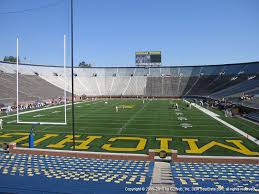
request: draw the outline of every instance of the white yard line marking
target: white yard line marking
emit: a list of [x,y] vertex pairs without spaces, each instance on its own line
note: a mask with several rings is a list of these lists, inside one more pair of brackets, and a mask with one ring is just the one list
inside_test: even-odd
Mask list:
[[[102,108],[90,110],[89,113],[95,113],[103,109],[108,108],[104,106]],[[102,100],[95,102],[90,105],[96,104],[100,102],[103,102],[103,100]],[[77,117],[77,119],[80,119],[86,115],[82,114],[81,116]],[[112,105],[113,107],[113,104],[110,103],[111,107]],[[115,104],[114,105],[116,105],[119,103],[119,102]],[[81,122],[76,122],[79,123]],[[87,103],[86,105],[88,105]]]
[[218,119],[219,115],[216,114],[211,111],[208,110],[198,105],[193,103],[193,106],[200,110],[201,111],[205,113],[214,119],[218,121],[224,125],[228,127],[245,137],[258,145],[259,145],[259,140],[258,140],[254,137],[246,133],[234,126],[219,118]]
[[[53,109],[57,108],[64,107],[64,105],[57,105],[59,106],[54,106],[45,108],[32,110],[19,113],[19,115],[26,114],[34,112],[38,112],[40,111]],[[11,114],[13,115],[9,115],[0,117],[1,118],[5,118],[15,116],[18,114]],[[85,101],[83,102],[78,102],[73,104],[75,104],[87,103]],[[67,106],[71,106],[72,104],[67,104]],[[98,102],[100,102],[99,100]]]
[[[247,127],[251,128],[256,131],[259,131],[259,128],[257,129],[248,125],[245,123],[239,122],[241,121],[236,120],[235,122],[239,123],[240,124],[245,125]],[[257,125],[259,125],[258,123],[252,121],[247,119],[240,116],[239,118],[249,122],[251,122]]]
[[152,101],[148,101],[150,102],[144,104],[142,108],[137,111],[125,124],[118,130],[117,134],[121,134],[121,133],[132,120],[134,120],[138,113],[139,114],[143,109],[144,111],[145,107]]
[[53,127],[50,126],[46,126],[48,127],[45,127],[41,129],[40,130],[40,131],[44,131],[45,129],[49,129]]
[[51,113],[53,113],[53,114],[61,112],[62,111],[55,111]]
[[189,120],[185,117],[177,117],[177,119],[181,121],[184,121]]
[[181,123],[180,126],[184,128],[192,128],[192,125],[188,123]]
[[7,124],[16,123],[16,120],[12,120],[12,121],[7,122]]
[[36,118],[40,117],[44,117],[46,115],[37,114],[39,115],[35,115],[32,117]]

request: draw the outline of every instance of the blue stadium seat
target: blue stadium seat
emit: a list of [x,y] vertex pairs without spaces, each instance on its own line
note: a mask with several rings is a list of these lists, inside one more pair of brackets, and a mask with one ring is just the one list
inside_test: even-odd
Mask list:
[[176,187],[185,193],[191,193],[195,191],[203,194],[206,189],[212,193],[231,193],[238,192],[255,193],[259,191],[259,186],[258,182],[259,178],[259,166],[251,164],[231,164],[193,163],[172,163],[171,167]]
[[66,157],[27,155],[23,155],[0,153],[0,192],[31,193],[85,193],[126,193],[125,187],[146,187],[150,184],[153,166],[153,162],[139,161],[116,160],[94,159],[85,159]]

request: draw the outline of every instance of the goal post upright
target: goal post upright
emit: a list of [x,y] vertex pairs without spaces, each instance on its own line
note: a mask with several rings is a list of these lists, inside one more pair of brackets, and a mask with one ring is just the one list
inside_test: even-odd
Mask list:
[[67,89],[67,85],[66,81],[67,81],[66,62],[66,34],[64,34],[63,41],[64,41],[63,45],[64,47],[63,52],[63,62],[64,68],[63,66],[64,82],[64,121],[62,122],[43,122],[25,121],[20,121],[19,115],[19,39],[17,36],[16,47],[16,87],[16,104],[17,108],[16,113],[16,120],[17,124],[34,124],[36,123],[40,125],[67,125],[67,99],[66,101],[67,95],[66,91]]
[[17,110],[16,109],[17,115],[16,115],[17,117],[17,123],[19,123],[19,93],[18,95],[19,91],[19,39],[17,36],[16,45],[16,84],[17,90],[16,99],[17,97],[16,102],[16,108]]
[[64,78],[65,82],[64,87],[64,115],[65,113],[64,123],[67,124],[67,102],[66,98],[68,97],[66,95],[67,91],[66,93],[67,87],[67,82],[66,84],[67,80],[66,64],[66,34],[64,34],[64,61],[63,59],[64,65]]

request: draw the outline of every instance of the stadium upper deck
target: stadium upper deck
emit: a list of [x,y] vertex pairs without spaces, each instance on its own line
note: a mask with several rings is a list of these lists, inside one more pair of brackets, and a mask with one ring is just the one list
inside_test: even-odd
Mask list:
[[[82,68],[75,68],[74,72],[75,80],[75,91],[76,95],[96,96],[139,96],[162,97],[204,96],[208,97],[217,98],[239,97],[245,94],[252,95],[258,97],[259,73],[259,62],[251,62],[249,63],[228,64],[220,65],[192,66],[170,67],[152,67],[148,68],[138,67],[104,67]],[[68,83],[67,92],[71,91],[71,79],[69,78],[70,72],[69,67],[66,71],[68,76],[65,81],[64,71],[62,67],[56,66],[28,65],[22,63],[19,67],[19,71],[24,79],[28,79],[29,75],[31,80],[29,82],[33,85],[37,82],[40,88],[42,88],[45,94],[49,94],[49,97],[53,97],[53,87],[58,91],[56,94],[62,95],[62,90],[64,87],[64,82]],[[11,63],[4,62],[0,62],[1,79],[4,79],[1,86],[1,94],[0,99],[10,99],[15,98],[14,85],[16,69],[16,65]],[[31,88],[31,93],[33,97],[37,96],[43,98],[47,98],[39,92],[35,92],[32,86],[27,86],[28,80],[23,83],[23,87]],[[22,91],[21,96],[28,92]],[[255,106],[257,101],[255,99]]]
[[[259,74],[259,62],[248,62],[246,63],[235,63],[231,64],[211,65],[187,66],[173,66],[151,67],[99,67],[83,68],[75,67],[75,73],[90,77],[96,74],[99,76],[112,76],[115,74],[118,76],[131,76],[132,74],[135,76],[160,76],[164,75],[173,76],[197,76],[201,74],[204,75],[217,75],[220,73],[225,75],[248,74],[250,75]],[[32,64],[19,64],[20,70],[22,74],[31,75],[35,75],[36,71],[40,74],[49,73],[63,73],[63,67],[59,66],[38,65]],[[1,70],[7,73],[16,73],[16,64],[8,62],[0,61],[0,70]]]

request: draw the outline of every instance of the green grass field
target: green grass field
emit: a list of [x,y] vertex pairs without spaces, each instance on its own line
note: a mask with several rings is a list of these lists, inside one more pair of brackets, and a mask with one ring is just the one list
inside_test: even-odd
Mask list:
[[[75,105],[75,125],[77,140],[85,140],[89,136],[102,136],[89,144],[88,151],[107,151],[102,148],[103,144],[112,143],[113,147],[131,148],[136,146],[139,141],[131,141],[117,140],[109,143],[109,139],[113,137],[141,137],[148,140],[143,150],[136,151],[133,153],[147,153],[149,149],[156,149],[160,148],[160,142],[157,138],[170,138],[173,140],[168,142],[168,149],[177,149],[180,154],[189,154],[185,151],[190,148],[189,144],[183,139],[198,139],[197,144],[199,148],[213,141],[216,141],[236,148],[236,146],[226,141],[231,140],[241,140],[243,145],[250,150],[254,152],[258,152],[258,146],[244,137],[210,117],[206,114],[193,107],[191,110],[186,107],[186,103],[181,100],[145,100],[144,105],[142,100],[120,99],[122,100],[102,100],[81,102]],[[68,125],[41,125],[36,127],[35,132],[35,141],[47,134],[57,134],[37,144],[36,147],[43,148],[47,148],[51,144],[55,144],[72,134],[71,125],[71,106],[68,106]],[[5,142],[16,141],[19,146],[27,146],[28,138],[24,133],[28,133],[31,127],[31,124],[16,124],[16,115],[4,117],[4,128],[0,134],[0,141]],[[64,106],[55,108],[22,114],[20,116],[20,121],[41,122],[64,122]],[[259,126],[244,120],[237,118],[228,118],[227,122],[258,138]],[[214,146],[204,152],[196,155],[239,155],[243,156],[244,154],[218,146]],[[71,149],[72,143],[67,141],[61,149]],[[177,102],[179,105],[179,111],[169,108],[172,104]],[[115,106],[120,107],[118,112],[116,112]],[[109,102],[106,105],[105,101]]]

